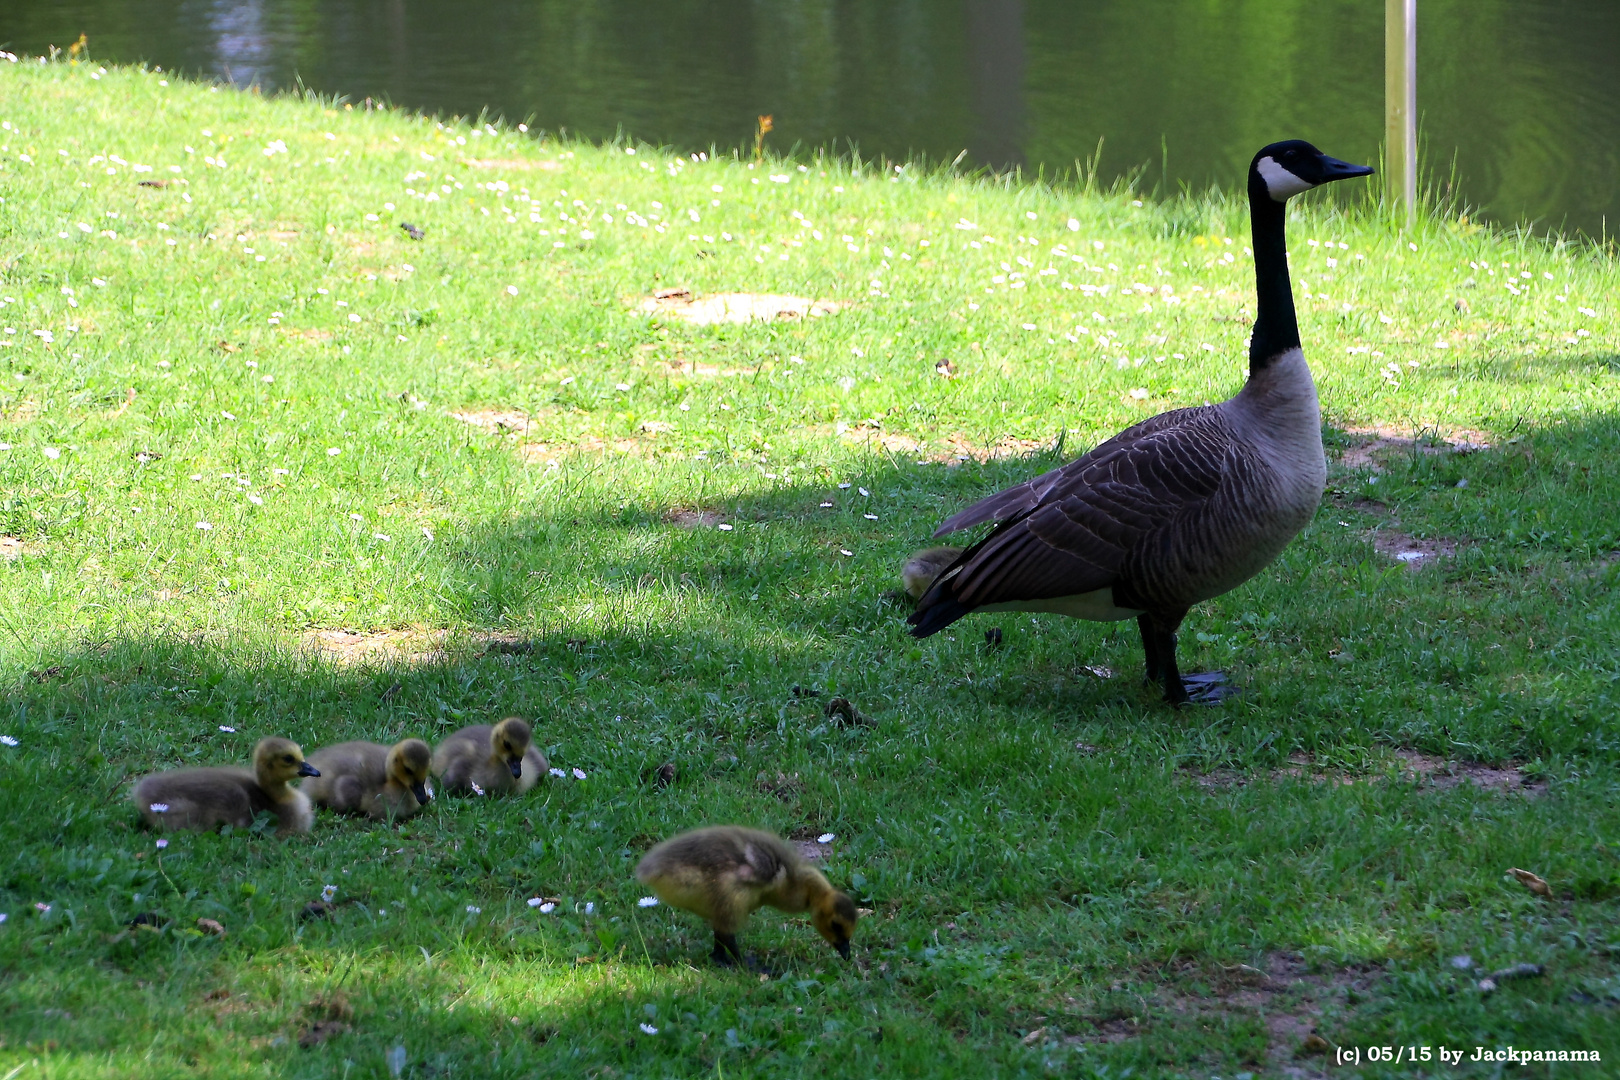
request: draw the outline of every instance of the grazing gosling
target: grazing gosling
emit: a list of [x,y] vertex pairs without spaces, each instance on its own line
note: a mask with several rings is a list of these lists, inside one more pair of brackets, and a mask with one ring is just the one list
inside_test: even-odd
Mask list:
[[318,777],[321,773],[305,759],[299,746],[286,738],[272,737],[260,740],[254,750],[252,771],[232,766],[173,770],[145,776],[135,784],[131,796],[146,824],[155,829],[185,829],[205,831],[223,826],[248,827],[260,812],[269,812],[278,819],[278,836],[309,832],[314,817],[309,798],[304,792],[289,786],[289,781],[301,776]]
[[964,550],[960,547],[938,546],[919,550],[907,559],[901,570],[901,578],[904,590],[914,600],[920,600],[941,572],[957,560]]
[[549,764],[544,755],[532,745],[531,728],[519,717],[508,717],[492,727],[487,725],[470,726],[459,730],[439,744],[432,756],[432,771],[440,777],[446,791],[458,793],[497,794],[528,792],[547,771]]
[[859,915],[850,897],[835,889],[786,842],[771,833],[739,826],[717,826],[686,832],[656,845],[642,858],[635,871],[637,879],[667,904],[692,912],[707,920],[714,930],[715,946],[710,958],[718,965],[729,966],[744,959],[735,936],[752,912],[765,904],[793,914],[809,911],[816,930],[847,960],[850,956],[850,941]]
[[345,813],[362,813],[379,820],[403,819],[418,813],[432,798],[427,786],[431,761],[431,750],[424,741],[412,738],[404,740],[391,747],[369,741],[350,741],[318,749],[309,756],[310,763],[320,770],[320,776],[304,787],[314,805]]

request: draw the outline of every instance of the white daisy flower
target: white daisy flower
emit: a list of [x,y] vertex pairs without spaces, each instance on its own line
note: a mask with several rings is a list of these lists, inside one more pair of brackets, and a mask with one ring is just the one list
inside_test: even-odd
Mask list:
[[659,901],[655,896],[648,896],[638,899],[638,906],[644,908],[650,908],[658,905]]

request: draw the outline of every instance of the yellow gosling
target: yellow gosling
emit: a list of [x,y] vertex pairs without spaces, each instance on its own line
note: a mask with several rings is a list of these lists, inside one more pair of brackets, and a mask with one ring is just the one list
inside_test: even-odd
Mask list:
[[315,805],[343,813],[361,813],[376,819],[393,821],[417,814],[432,797],[427,788],[432,752],[423,740],[411,738],[390,747],[369,741],[350,741],[318,749],[309,755],[309,762],[320,770],[320,776],[303,787]]
[[902,566],[901,577],[905,592],[915,600],[920,600],[937,577],[963,553],[963,547],[939,546],[920,550],[910,556]]
[[735,936],[754,910],[767,905],[794,914],[809,911],[815,930],[847,960],[850,956],[850,941],[859,915],[851,898],[836,889],[787,842],[768,832],[739,826],[715,826],[680,834],[653,847],[638,864],[635,876],[665,903],[694,913],[709,922],[715,934],[714,962],[725,967],[744,960]]
[[480,725],[463,728],[442,741],[432,755],[432,771],[440,777],[446,791],[455,793],[492,794],[523,793],[531,789],[547,771],[549,764],[544,755],[532,745],[531,728],[520,717],[510,717],[493,726]]
[[263,738],[254,749],[252,770],[235,767],[190,768],[152,774],[136,782],[131,796],[145,822],[154,829],[212,830],[223,826],[248,827],[260,812],[269,812],[277,818],[279,836],[308,832],[314,818],[309,797],[288,783],[301,776],[318,777],[320,772],[306,761],[299,745],[282,737]]

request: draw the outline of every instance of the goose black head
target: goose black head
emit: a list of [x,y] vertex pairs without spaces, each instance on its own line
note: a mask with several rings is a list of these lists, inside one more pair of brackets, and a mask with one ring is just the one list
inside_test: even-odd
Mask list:
[[1354,165],[1325,155],[1314,146],[1302,140],[1290,140],[1272,144],[1260,150],[1251,164],[1250,187],[1252,192],[1256,184],[1274,201],[1282,203],[1292,196],[1333,181],[1369,175],[1375,171],[1370,167]]

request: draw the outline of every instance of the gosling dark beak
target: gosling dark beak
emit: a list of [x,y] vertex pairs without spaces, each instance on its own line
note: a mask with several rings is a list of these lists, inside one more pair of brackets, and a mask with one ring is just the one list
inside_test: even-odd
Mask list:
[[424,805],[430,801],[431,797],[426,788],[425,782],[412,785],[411,790],[413,795],[420,805]]
[[846,960],[851,959],[851,946],[848,940],[836,942],[835,947],[841,957]]
[[319,777],[322,773],[306,761],[300,764],[298,775],[305,777]]
[[1376,171],[1372,167],[1356,165],[1324,155],[1317,160],[1322,173],[1321,178],[1317,183],[1325,183],[1340,180],[1371,175]]
[[521,778],[522,758],[509,760],[508,764],[512,777],[517,778]]

